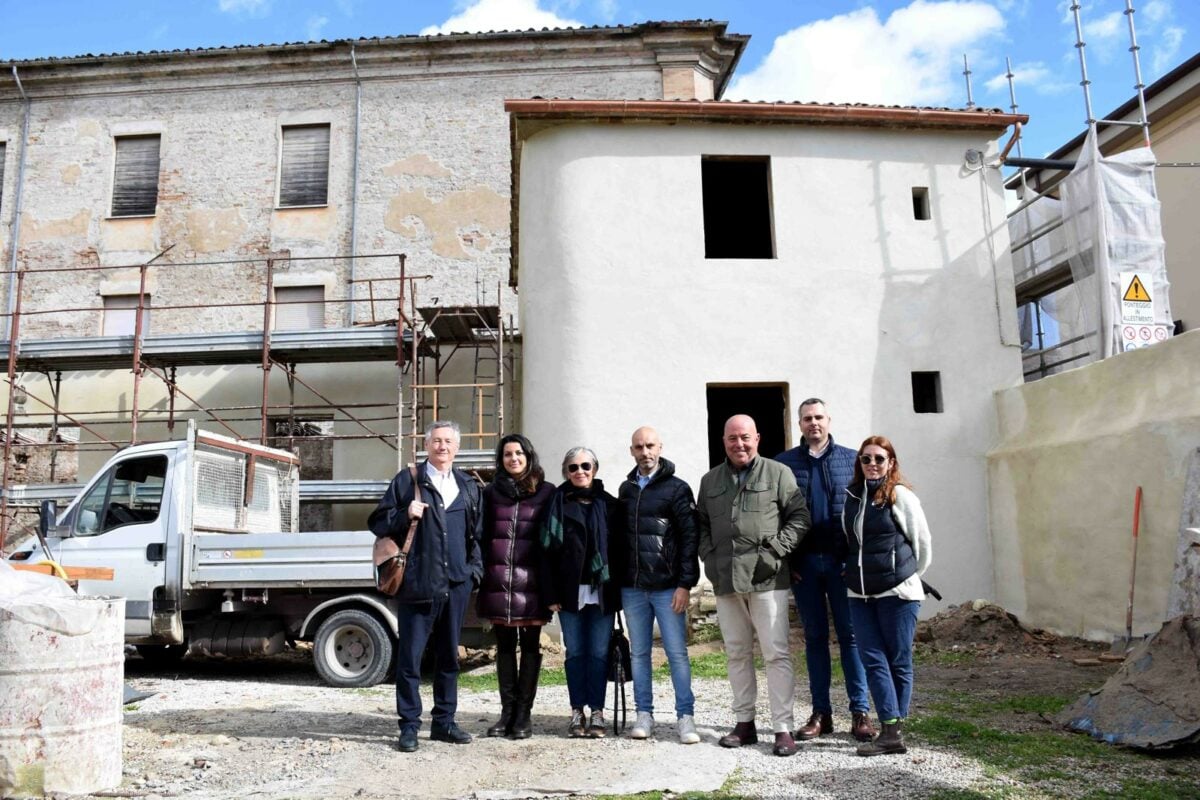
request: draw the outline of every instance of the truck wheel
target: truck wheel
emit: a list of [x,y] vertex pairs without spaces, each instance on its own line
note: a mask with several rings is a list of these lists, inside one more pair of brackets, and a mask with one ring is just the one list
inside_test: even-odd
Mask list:
[[313,650],[315,667],[320,677],[328,684],[335,687],[368,687],[380,683],[389,673],[393,655],[393,643],[384,625],[374,615],[359,609],[343,609],[332,614],[322,622],[317,631]]
[[178,663],[188,652],[188,643],[172,645],[135,645],[137,652],[147,664],[157,667],[165,667]]

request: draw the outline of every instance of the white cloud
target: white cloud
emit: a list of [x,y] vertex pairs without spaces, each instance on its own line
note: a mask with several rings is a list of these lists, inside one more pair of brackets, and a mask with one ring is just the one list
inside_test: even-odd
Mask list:
[[[1068,81],[1063,80],[1042,61],[1036,61],[1017,65],[1013,69],[1013,82],[1018,87],[1026,87],[1038,94],[1047,95],[1058,94],[1072,89],[1073,85]],[[1006,73],[1000,73],[985,82],[985,88],[992,93],[1003,93],[1007,96],[1008,86]],[[1020,94],[1018,91],[1018,103]]]
[[320,39],[322,31],[329,22],[329,18],[322,15],[315,15],[309,17],[306,23],[307,40],[312,41]]
[[239,16],[249,16],[253,17],[264,16],[269,12],[271,0],[218,0],[218,7],[221,12]]
[[992,4],[981,2],[935,2],[917,0],[897,10],[882,23],[873,7],[802,25],[778,37],[766,59],[757,67],[736,80],[726,95],[731,99],[784,100],[894,104],[940,104],[966,97],[960,76],[963,53],[1004,30],[1004,18]]
[[1163,74],[1172,66],[1186,33],[1185,29],[1175,26],[1164,28],[1160,35],[1160,45],[1153,50],[1152,67],[1155,74]]
[[1119,36],[1126,28],[1123,12],[1115,11],[1095,20],[1084,21],[1083,26],[1085,41],[1092,39],[1110,40]]
[[538,0],[476,0],[462,11],[446,20],[443,24],[424,28],[420,31],[421,35],[429,35],[451,33],[473,33],[478,32],[550,28],[582,27],[584,23],[560,17],[552,11],[539,9]]
[[601,19],[610,23],[615,20],[619,6],[618,0],[595,0],[594,4],[597,16]]
[[[1147,21],[1154,23],[1162,22],[1173,16],[1173,10],[1170,3],[1165,0],[1149,0],[1138,12],[1142,14]],[[1135,16],[1135,24],[1137,20]]]

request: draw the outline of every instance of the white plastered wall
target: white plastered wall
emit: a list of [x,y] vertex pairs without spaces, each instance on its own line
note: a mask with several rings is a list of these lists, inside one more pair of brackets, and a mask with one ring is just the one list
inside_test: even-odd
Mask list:
[[[553,475],[567,446],[586,443],[598,452],[601,478],[614,489],[633,464],[627,450],[630,433],[640,424],[656,425],[681,476],[695,487],[708,467],[705,387],[711,383],[787,382],[792,403],[816,394],[829,402],[835,438],[853,448],[870,433],[889,435],[926,508],[934,534],[935,560],[929,578],[951,602],[992,594],[991,548],[988,540],[985,454],[996,438],[991,392],[1021,381],[1016,339],[1007,233],[997,174],[963,169],[966,149],[995,149],[984,134],[839,129],[796,126],[578,125],[543,130],[524,143],[520,179],[520,302],[525,334],[522,421]],[[705,260],[700,165],[701,155],[770,155],[776,258],[771,260]],[[910,378],[913,370],[940,370],[945,413],[914,414]],[[933,220],[914,220],[911,187],[929,187]],[[791,442],[800,441],[793,408]]]

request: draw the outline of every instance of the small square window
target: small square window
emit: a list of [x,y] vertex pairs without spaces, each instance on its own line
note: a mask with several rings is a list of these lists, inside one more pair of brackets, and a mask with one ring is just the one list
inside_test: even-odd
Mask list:
[[279,188],[279,207],[323,206],[327,204],[330,142],[330,125],[289,126],[282,129]]
[[[138,294],[130,295],[109,295],[103,297],[103,310],[102,335],[107,336],[135,335],[138,300]],[[151,295],[143,295],[142,336],[148,335],[150,331],[150,317]]]
[[160,143],[161,138],[158,134],[142,136],[115,137],[115,153],[111,216],[116,217],[141,216],[153,216],[156,212],[159,175]]
[[770,159],[766,157],[702,157],[701,165],[705,258],[770,259],[775,257],[774,248],[770,180]]
[[942,393],[940,381],[940,372],[934,371],[911,372],[913,399],[913,408],[915,413],[943,413]]
[[914,218],[917,220],[931,220],[929,192],[927,187],[918,187],[912,187],[912,197]]
[[325,287],[319,286],[275,287],[274,330],[307,330],[325,328]]

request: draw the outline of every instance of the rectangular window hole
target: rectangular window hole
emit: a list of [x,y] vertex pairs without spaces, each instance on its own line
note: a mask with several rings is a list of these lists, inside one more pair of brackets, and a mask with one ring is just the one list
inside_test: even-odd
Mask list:
[[913,213],[916,220],[931,220],[930,210],[929,191],[927,187],[914,186],[912,189]]
[[912,379],[913,407],[915,413],[943,413],[943,404],[940,377],[940,372],[934,371],[915,371],[911,373]]
[[769,157],[705,157],[701,161],[703,216],[706,258],[771,259],[775,257],[774,251]]

